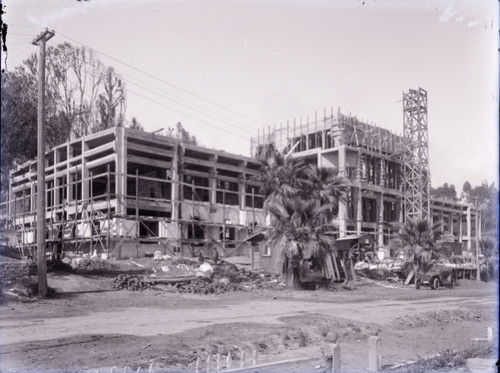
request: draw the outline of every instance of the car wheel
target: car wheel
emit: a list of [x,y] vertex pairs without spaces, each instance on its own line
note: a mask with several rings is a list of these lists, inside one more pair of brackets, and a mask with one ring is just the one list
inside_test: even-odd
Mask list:
[[437,277],[433,279],[432,284],[432,289],[437,290],[439,290],[440,284],[439,280]]

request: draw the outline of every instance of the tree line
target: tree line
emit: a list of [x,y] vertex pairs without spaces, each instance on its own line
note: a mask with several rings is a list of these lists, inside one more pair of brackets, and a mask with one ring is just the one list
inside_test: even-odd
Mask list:
[[[125,116],[127,105],[127,89],[124,78],[111,66],[107,66],[99,60],[92,49],[85,47],[76,47],[68,42],[46,48],[46,85],[45,89],[46,101],[46,148],[49,149],[70,140],[111,128],[121,126],[141,130],[145,129],[136,117],[126,120]],[[8,189],[8,171],[18,165],[35,158],[37,153],[37,145],[38,55],[34,53],[12,71],[3,71],[1,77],[1,123],[0,146],[1,183],[3,191]],[[197,144],[196,138],[183,128],[180,121],[167,129],[163,135],[176,138],[185,143]]]
[[486,181],[482,181],[480,185],[472,187],[469,181],[465,181],[463,185],[461,194],[458,196],[454,185],[446,183],[436,188],[431,188],[430,192],[432,197],[444,199],[452,201],[460,201],[474,205],[481,209],[481,217],[480,222],[482,231],[494,235],[498,230],[497,206],[498,202],[498,190],[493,183],[489,183]]

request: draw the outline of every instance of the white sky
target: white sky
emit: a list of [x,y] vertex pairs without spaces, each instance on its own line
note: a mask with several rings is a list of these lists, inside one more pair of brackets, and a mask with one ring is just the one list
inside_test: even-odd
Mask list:
[[[128,95],[127,118],[134,116],[150,131],[171,126],[180,121],[203,145],[249,156],[249,138],[263,127],[314,116],[316,109],[320,118],[324,108],[332,107],[399,133],[403,130],[402,93],[420,86],[428,91],[429,156],[433,187],[452,182],[459,193],[465,180],[469,180],[473,186],[484,180],[498,184],[498,3],[494,0],[431,1],[361,0],[338,1],[328,0],[195,1],[69,0],[4,0],[4,21],[9,25],[7,67],[11,71],[29,54],[38,51],[30,42],[44,28],[54,29],[56,36],[48,43],[79,42],[107,55],[98,55],[104,64],[113,66],[127,81]],[[186,103],[197,111],[179,105],[165,97]],[[5,69],[5,53],[1,66]],[[199,97],[220,105],[215,106]]]

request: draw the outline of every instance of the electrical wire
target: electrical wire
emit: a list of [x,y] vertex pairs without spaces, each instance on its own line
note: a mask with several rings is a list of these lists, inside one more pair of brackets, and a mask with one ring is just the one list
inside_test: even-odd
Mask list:
[[136,71],[149,77],[181,91],[208,103],[215,106],[239,116],[257,124],[262,125],[263,124],[243,114],[237,112],[231,109],[225,107],[203,97],[164,80],[146,72],[129,64],[104,53],[87,45],[76,40],[60,32],[57,33],[67,39],[86,47],[102,55],[115,61]]
[[[188,101],[178,96],[171,94],[171,93],[156,87],[121,71],[116,69],[121,75],[133,80],[137,81],[158,91],[171,96],[180,101],[183,101],[195,107],[198,107],[206,112],[214,114],[220,118],[215,118],[205,113],[201,113],[203,114],[232,126],[237,127],[242,130],[252,134],[255,132],[248,129],[248,125],[240,124],[232,119],[220,114],[216,113],[197,104]],[[176,102],[172,98],[166,97],[155,92],[151,91],[151,92],[164,98],[170,101]],[[177,103],[188,108],[192,110],[199,111],[194,109],[188,105],[181,102]],[[128,83],[139,86],[137,83],[134,83],[129,80],[127,80]],[[146,90],[146,88],[140,87]],[[230,123],[227,121],[231,121]]]
[[[161,82],[197,98],[251,121],[260,124],[260,123],[244,115],[208,100],[194,93],[188,91],[182,88],[172,84],[132,66],[82,43],[68,36],[58,32],[58,34],[93,51],[120,63],[123,65]],[[177,104],[185,107],[198,113],[226,124],[232,127],[236,128],[240,131],[244,131],[253,135],[253,131],[249,130],[247,125],[237,126],[235,122],[230,123],[228,118],[218,114],[222,119],[213,116],[183,103],[161,94],[155,92],[138,84],[129,81],[129,83]],[[149,99],[150,101],[199,121],[217,128],[221,129],[221,127],[216,126],[175,109],[157,102],[137,93],[138,92],[130,92],[145,99]],[[150,86],[166,94],[167,92],[151,85],[136,78],[134,78],[142,83]],[[12,26],[31,28],[37,28],[31,26],[15,25]],[[201,106],[188,101],[193,106],[202,108]],[[186,101],[177,96],[173,95],[178,100]],[[231,133],[237,136],[243,138],[233,132]],[[208,111],[205,107],[203,110]],[[128,76],[128,74],[122,74]]]
[[[224,131],[224,132],[240,138],[246,141],[250,140],[246,137],[242,136],[239,134],[227,130],[227,128],[223,128],[193,116],[159,102],[152,99],[134,91],[127,88],[127,93],[133,94],[153,103],[161,106],[168,109],[176,112],[180,114],[188,117],[199,122]],[[76,86],[76,82],[68,77],[67,78],[69,82]],[[91,98],[90,94],[84,90],[84,94]],[[94,74],[89,73],[92,75]]]

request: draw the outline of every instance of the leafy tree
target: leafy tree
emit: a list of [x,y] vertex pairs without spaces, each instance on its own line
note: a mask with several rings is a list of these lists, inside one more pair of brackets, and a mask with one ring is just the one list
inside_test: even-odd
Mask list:
[[144,127],[143,126],[136,118],[137,117],[132,117],[132,118],[128,125],[129,128],[138,130],[143,131],[144,131]]
[[4,72],[1,76],[1,114],[0,149],[0,158],[2,190],[8,190],[8,171],[19,164],[36,157],[37,151],[37,104],[36,83],[31,79],[24,69],[19,68],[17,72]]
[[166,136],[174,138],[186,144],[198,145],[198,142],[195,136],[191,135],[183,126],[181,122],[178,122],[175,126],[175,128],[170,127],[167,129],[167,133]]
[[485,236],[479,240],[479,246],[484,259],[481,262],[480,268],[481,276],[483,280],[488,281],[498,279],[499,261],[499,254],[498,245],[495,239],[491,236]]
[[493,183],[490,184],[486,181],[482,181],[481,185],[471,188],[466,202],[470,203],[481,209],[481,230],[484,232],[498,232],[498,216],[497,212],[498,200],[498,190]]
[[124,122],[124,115],[126,107],[126,101],[125,84],[120,76],[116,74],[112,67],[108,67],[104,74],[103,80],[104,92],[100,94],[98,98],[99,118],[99,122],[97,126],[97,130],[102,130],[118,126],[122,126]]
[[470,194],[472,190],[472,188],[471,184],[467,181],[465,181],[462,188],[461,199],[465,201],[468,201],[470,198]]
[[447,184],[449,183],[445,183],[441,186],[437,188],[431,188],[431,196],[438,198],[450,200],[455,201],[457,200],[457,193],[453,184],[449,185]]

